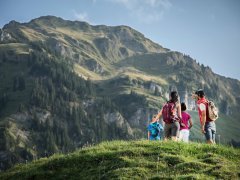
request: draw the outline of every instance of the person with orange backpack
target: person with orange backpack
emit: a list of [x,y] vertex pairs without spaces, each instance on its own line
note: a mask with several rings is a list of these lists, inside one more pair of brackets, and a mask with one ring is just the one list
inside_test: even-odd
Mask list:
[[[195,100],[196,98],[197,102],[198,110],[202,133],[205,135],[206,140],[208,144],[215,144],[216,128],[215,120],[218,118],[218,113],[215,107],[216,106],[212,106],[212,102],[208,101],[205,97],[205,94],[203,90],[201,89],[200,89],[197,91],[192,95]],[[213,116],[214,115],[216,116]]]
[[180,127],[180,123],[182,118],[181,113],[181,105],[179,100],[179,96],[177,92],[176,91],[172,91],[170,94],[170,100],[165,104],[156,117],[156,119],[159,119],[162,115],[163,117],[163,122],[165,123],[164,128],[164,140],[171,139],[174,141],[177,141],[177,137],[179,136]]

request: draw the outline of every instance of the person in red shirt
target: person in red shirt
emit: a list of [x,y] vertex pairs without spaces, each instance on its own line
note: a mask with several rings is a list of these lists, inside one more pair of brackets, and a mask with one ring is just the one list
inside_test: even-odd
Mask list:
[[201,89],[200,89],[193,94],[193,99],[194,97],[197,101],[198,110],[201,127],[201,130],[204,135],[205,135],[207,143],[210,144],[214,144],[215,142],[216,130],[216,126],[215,122],[210,119],[208,113],[208,101],[205,97],[205,94],[203,90]]

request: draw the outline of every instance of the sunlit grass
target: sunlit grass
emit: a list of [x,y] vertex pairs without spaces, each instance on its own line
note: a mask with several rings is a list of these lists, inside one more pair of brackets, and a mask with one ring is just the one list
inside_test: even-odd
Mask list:
[[41,41],[47,39],[47,36],[34,30],[35,29],[24,27],[24,26],[20,28],[20,29],[25,36],[31,41]]
[[29,54],[29,48],[27,44],[19,43],[8,43],[6,44],[0,44],[0,52],[12,51],[17,54]]
[[240,149],[235,149],[231,147],[214,145],[212,146],[205,144],[192,143],[188,144],[172,142],[167,142],[131,141],[113,141],[111,142],[104,142],[98,145],[84,148],[73,153],[65,155],[57,154],[49,158],[45,158],[26,164],[18,165],[0,175],[0,179],[67,179],[115,179],[155,179],[164,178],[179,179],[183,178],[190,179],[238,179],[240,174]]

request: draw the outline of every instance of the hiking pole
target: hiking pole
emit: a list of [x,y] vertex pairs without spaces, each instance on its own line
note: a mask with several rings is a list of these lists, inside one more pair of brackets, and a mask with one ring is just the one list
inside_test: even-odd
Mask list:
[[218,134],[218,139],[220,145],[220,134]]

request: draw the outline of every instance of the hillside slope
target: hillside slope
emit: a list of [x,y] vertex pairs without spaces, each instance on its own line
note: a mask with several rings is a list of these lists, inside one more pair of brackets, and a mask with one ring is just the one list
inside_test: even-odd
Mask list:
[[18,165],[15,167],[7,171],[0,174],[0,179],[83,179],[157,179],[161,178],[180,179],[240,179],[240,150],[224,146],[211,146],[204,144],[192,143],[188,144],[171,142],[128,141],[113,141],[111,142],[105,142],[95,146],[84,148],[68,155],[56,155],[38,160],[31,163]]

